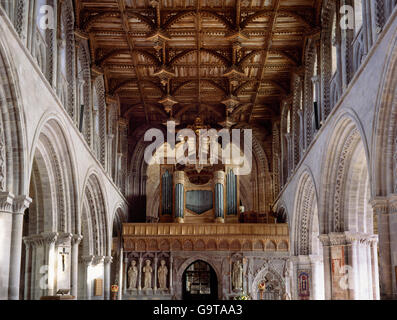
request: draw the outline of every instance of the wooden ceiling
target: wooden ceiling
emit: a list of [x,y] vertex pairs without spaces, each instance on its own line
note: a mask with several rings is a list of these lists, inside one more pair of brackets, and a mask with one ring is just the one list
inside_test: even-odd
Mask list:
[[225,120],[227,105],[231,119],[239,123],[248,123],[252,125],[268,126],[272,119],[279,114],[279,104],[281,99],[290,93],[291,72],[301,65],[305,37],[316,31],[319,1],[314,0],[102,0],[76,0],[77,28],[90,39],[91,56],[94,68],[104,73],[107,94],[120,97],[122,114],[134,124],[163,122],[170,117],[169,111],[184,124],[192,123],[199,113],[208,124],[214,124]]

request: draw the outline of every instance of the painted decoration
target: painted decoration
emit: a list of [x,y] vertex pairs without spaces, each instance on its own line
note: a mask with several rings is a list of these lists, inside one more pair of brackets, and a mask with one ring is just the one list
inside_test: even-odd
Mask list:
[[301,300],[308,300],[310,297],[310,277],[309,275],[310,271],[306,270],[300,270],[302,271],[298,271],[298,295]]

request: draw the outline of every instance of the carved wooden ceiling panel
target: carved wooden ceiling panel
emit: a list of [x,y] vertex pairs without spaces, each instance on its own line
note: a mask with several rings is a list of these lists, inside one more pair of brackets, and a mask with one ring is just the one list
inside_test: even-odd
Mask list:
[[90,40],[93,67],[104,73],[107,94],[120,97],[122,114],[134,123],[154,123],[163,122],[172,116],[186,123],[192,123],[199,113],[207,123],[214,124],[224,121],[227,111],[234,122],[266,126],[279,112],[280,100],[290,93],[291,72],[301,64],[305,37],[317,30],[319,1],[312,0],[133,0],[76,0],[77,29]]

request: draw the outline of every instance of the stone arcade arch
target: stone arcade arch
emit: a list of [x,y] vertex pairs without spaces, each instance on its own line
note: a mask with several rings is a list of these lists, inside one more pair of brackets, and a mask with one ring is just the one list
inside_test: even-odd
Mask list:
[[[82,239],[79,250],[79,275],[80,273],[78,298],[88,300],[105,299],[109,299],[110,295],[110,266],[111,260],[109,228],[107,218],[107,207],[101,186],[102,184],[96,174],[92,173],[87,179],[84,190],[82,204]],[[102,283],[102,291],[96,294],[95,289]]]
[[[58,289],[71,288],[70,276],[72,272],[71,255],[70,249],[73,235],[77,233],[78,225],[77,194],[73,162],[70,156],[69,144],[59,123],[55,118],[50,118],[42,127],[38,135],[33,154],[30,184],[30,195],[33,203],[24,218],[24,251],[22,256],[21,281],[23,291],[20,298],[29,299],[38,299],[42,296],[54,295]],[[45,276],[48,280],[47,286],[44,280]]]
[[124,255],[123,251],[122,228],[122,224],[128,222],[127,209],[122,205],[118,205],[113,217],[111,245],[111,255],[112,259],[111,270],[111,285],[116,284],[120,287],[119,288],[117,299],[121,300],[122,296],[123,286],[124,288],[123,279],[123,266],[124,262],[123,259]]
[[369,203],[370,199],[370,178],[368,168],[368,153],[366,141],[359,124],[354,115],[348,113],[341,116],[336,121],[335,127],[329,140],[330,144],[326,153],[323,170],[323,187],[321,195],[322,221],[322,231],[321,240],[324,246],[325,281],[326,299],[379,299],[377,248],[377,237],[374,233],[373,216],[372,208]]
[[[284,295],[286,291],[286,287],[285,282],[283,278],[277,271],[270,267],[266,266],[266,267],[262,268],[255,277],[252,283],[251,292],[251,298],[254,300],[283,300]],[[265,285],[265,289],[262,294],[260,294],[259,285],[263,284]]]
[[178,300],[182,299],[183,294],[182,285],[184,284],[183,281],[185,271],[195,262],[199,261],[203,262],[208,265],[214,272],[215,277],[216,275],[217,285],[217,291],[215,295],[218,300],[221,295],[223,289],[222,282],[223,277],[216,266],[204,256],[202,255],[198,255],[194,257],[192,257],[184,261],[181,266],[177,269],[176,274],[176,279],[180,279],[179,282],[180,280],[179,286],[175,287],[175,295]]
[[[322,247],[319,240],[319,233],[320,229],[318,211],[318,200],[317,191],[312,174],[307,168],[301,175],[299,181],[296,194],[294,207],[293,222],[291,228],[291,234],[292,242],[296,245],[293,249],[296,273],[293,274],[294,283],[298,286],[292,292],[292,298],[299,299],[310,299],[319,300],[324,299],[324,295]],[[308,274],[309,287],[308,290],[302,290],[299,276],[303,273]]]
[[12,60],[12,55],[4,44],[3,37],[7,32],[0,25],[0,197],[1,201],[0,220],[0,299],[18,299],[19,295],[20,259],[23,217],[23,213],[29,205],[30,200],[27,196],[27,184],[26,186],[28,168],[25,129],[25,119],[22,111],[20,90],[18,86],[18,82],[16,70]]
[[379,90],[375,115],[377,115],[373,127],[374,135],[372,141],[372,164],[371,171],[373,176],[372,185],[373,195],[374,199],[372,204],[378,220],[379,236],[380,262],[381,267],[380,272],[381,295],[383,299],[397,298],[397,287],[396,272],[393,266],[397,265],[397,234],[392,229],[396,222],[397,202],[397,119],[397,33],[395,32],[394,37],[395,41],[390,44],[388,58],[385,63],[384,68],[385,72]]

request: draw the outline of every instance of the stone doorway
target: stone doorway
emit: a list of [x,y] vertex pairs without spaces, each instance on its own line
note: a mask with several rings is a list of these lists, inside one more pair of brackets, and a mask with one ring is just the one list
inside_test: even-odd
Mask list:
[[217,277],[215,272],[213,268],[207,263],[203,261],[199,260],[189,265],[183,274],[182,279],[182,284],[183,300],[218,300],[218,286]]

